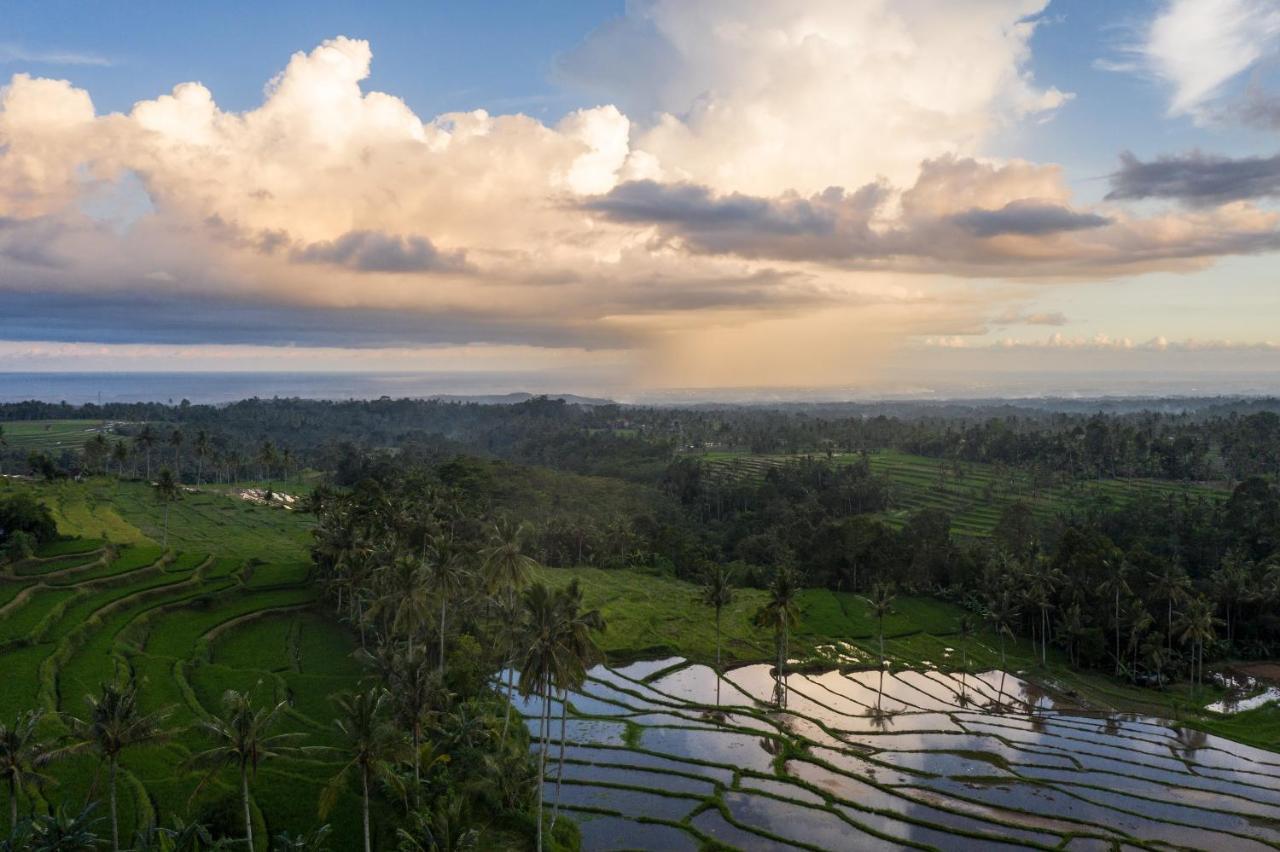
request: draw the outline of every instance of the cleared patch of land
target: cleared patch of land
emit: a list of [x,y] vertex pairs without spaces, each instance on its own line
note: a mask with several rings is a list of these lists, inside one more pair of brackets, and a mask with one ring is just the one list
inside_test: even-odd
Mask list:
[[114,424],[99,420],[39,420],[35,421],[5,421],[0,423],[3,428],[5,439],[10,447],[28,451],[56,452],[63,450],[77,450],[99,433],[112,434]]

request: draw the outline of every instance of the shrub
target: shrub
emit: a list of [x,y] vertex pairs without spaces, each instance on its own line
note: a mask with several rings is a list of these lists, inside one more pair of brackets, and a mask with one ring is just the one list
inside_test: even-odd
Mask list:
[[0,501],[0,543],[4,543],[17,532],[24,532],[30,535],[36,543],[51,542],[57,538],[57,527],[50,510],[28,493],[20,492]]

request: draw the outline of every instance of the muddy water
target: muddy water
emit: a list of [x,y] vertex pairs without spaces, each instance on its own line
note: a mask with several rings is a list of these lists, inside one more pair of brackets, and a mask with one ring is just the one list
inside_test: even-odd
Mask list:
[[[983,672],[960,677],[936,671],[796,674],[787,677],[785,706],[774,703],[779,688],[768,665],[747,666],[727,672],[718,685],[714,670],[669,657],[613,670],[598,666],[580,693],[569,695],[561,807],[583,824],[583,849],[692,849],[711,841],[742,849],[899,849],[1107,848],[1138,843],[1221,850],[1276,848],[1280,843],[1280,756],[1151,718],[1089,714],[1011,673]],[[534,729],[541,704],[534,698],[517,705]],[[560,724],[556,717],[551,738],[558,743]]]

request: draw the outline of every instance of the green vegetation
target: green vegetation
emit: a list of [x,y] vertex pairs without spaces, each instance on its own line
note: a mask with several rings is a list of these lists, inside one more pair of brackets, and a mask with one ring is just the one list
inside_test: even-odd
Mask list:
[[[335,743],[329,694],[358,686],[364,674],[351,657],[353,641],[344,628],[312,613],[318,599],[303,559],[311,519],[282,509],[256,506],[223,495],[191,493],[172,505],[169,529],[171,550],[163,555],[158,543],[164,512],[146,484],[93,480],[82,483],[8,483],[0,494],[31,493],[52,509],[62,535],[88,535],[92,540],[63,540],[42,549],[43,560],[20,563],[0,581],[0,675],[7,685],[0,699],[0,719],[12,721],[21,710],[42,709],[41,736],[55,739],[73,730],[57,714],[83,717],[86,726],[101,714],[86,699],[112,700],[101,688],[134,673],[139,713],[163,715],[164,742],[140,742],[118,751],[118,832],[123,843],[154,820],[166,826],[173,817],[204,822],[231,836],[237,789],[217,778],[192,799],[201,775],[185,765],[190,755],[210,746],[196,724],[218,710],[222,691],[238,689],[260,702],[289,701],[292,706],[281,725],[317,745]],[[253,800],[254,817],[271,832],[304,833],[314,828],[323,774],[336,758],[322,755],[289,757],[263,773],[277,782],[256,785]],[[88,752],[56,761],[43,771],[59,784],[55,789],[34,787],[11,803],[23,813],[48,801],[84,801],[99,772],[99,760]],[[357,843],[360,833],[358,799],[347,795],[331,817],[334,845]],[[262,630],[288,639],[272,643],[256,642]]]
[[[1042,476],[1023,468],[966,461],[951,461],[890,450],[875,450],[864,455],[871,472],[886,477],[891,484],[888,509],[880,514],[892,527],[901,528],[913,513],[923,509],[937,509],[948,513],[954,533],[972,536],[991,536],[1004,510],[1014,504],[1026,505],[1040,521],[1093,508],[1119,508],[1146,498],[1189,497],[1224,501],[1230,492],[1218,487],[1139,478],[1095,478],[1063,481],[1057,476]],[[767,471],[796,461],[800,456],[713,451],[702,454],[713,482],[762,481]],[[837,467],[860,463],[865,458],[862,453],[833,453],[811,456]]]
[[50,420],[8,421],[3,423],[4,436],[10,447],[24,452],[37,451],[55,454],[65,450],[78,451],[98,434],[111,434],[114,425],[101,420],[79,419]]

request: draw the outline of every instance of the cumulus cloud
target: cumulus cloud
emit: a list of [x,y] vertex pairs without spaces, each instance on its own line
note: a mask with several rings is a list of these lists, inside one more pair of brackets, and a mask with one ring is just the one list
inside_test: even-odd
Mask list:
[[1044,0],[987,0],[981,4],[717,2],[694,4],[640,1],[563,62],[560,74],[581,81],[596,70],[604,102],[550,122],[477,110],[422,118],[392,94],[365,90],[373,55],[367,42],[339,37],[290,58],[253,109],[230,112],[203,84],[188,82],[119,114],[97,115],[88,93],[68,82],[16,74],[0,92],[0,335],[28,340],[270,343],[362,347],[450,343],[631,351],[649,375],[683,383],[731,380],[751,364],[777,382],[787,374],[838,378],[854,359],[875,357],[915,334],[963,333],[983,326],[1001,300],[1028,297],[957,277],[1097,277],[1208,264],[1216,256],[1275,248],[1277,215],[1242,203],[1136,218],[1121,208],[1077,206],[1058,166],[980,158],[990,136],[1010,122],[1043,120],[1067,97],[1028,76],[1028,43]]
[[605,25],[559,62],[560,77],[616,105],[641,124],[634,136],[634,148],[661,166],[663,179],[705,184],[717,190],[769,195],[792,189],[807,195],[831,185],[859,186],[882,176],[897,184],[911,181],[921,161],[947,154],[975,154],[999,130],[1020,119],[1047,117],[1071,96],[1031,79],[1029,43],[1048,0],[986,0],[976,3],[821,0],[799,3],[786,0],[687,2],[683,0],[634,0],[621,17]]
[[1110,176],[1111,189],[1106,198],[1112,200],[1132,200],[1152,198],[1175,199],[1195,206],[1211,206],[1239,200],[1280,196],[1280,156],[1229,158],[1194,151],[1184,155],[1160,157],[1145,163],[1129,152],[1121,154],[1121,168]]

